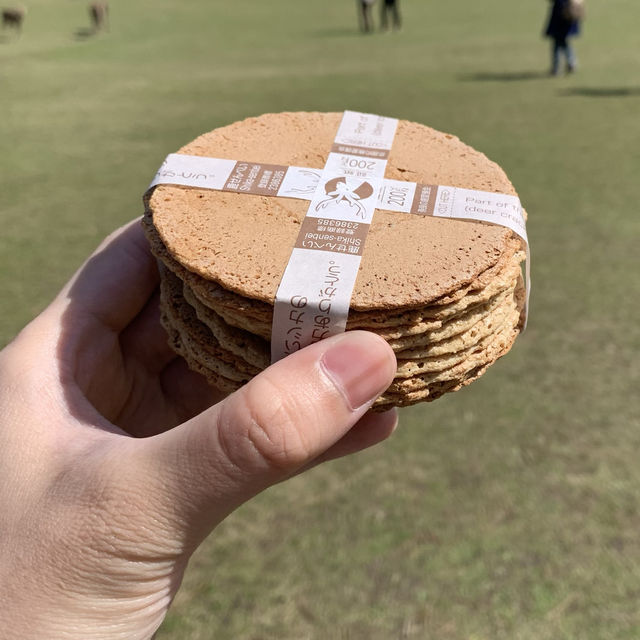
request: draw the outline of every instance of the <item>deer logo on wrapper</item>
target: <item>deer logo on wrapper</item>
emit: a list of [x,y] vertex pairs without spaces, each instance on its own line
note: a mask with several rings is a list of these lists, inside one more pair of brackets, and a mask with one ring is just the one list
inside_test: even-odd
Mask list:
[[319,202],[315,207],[315,211],[320,212],[321,209],[325,209],[332,204],[339,205],[344,203],[351,207],[355,207],[356,211],[355,216],[365,219],[365,210],[360,201],[368,198],[373,195],[374,191],[372,185],[365,181],[361,181],[346,177],[338,177],[330,180],[324,185],[325,193],[330,197]]

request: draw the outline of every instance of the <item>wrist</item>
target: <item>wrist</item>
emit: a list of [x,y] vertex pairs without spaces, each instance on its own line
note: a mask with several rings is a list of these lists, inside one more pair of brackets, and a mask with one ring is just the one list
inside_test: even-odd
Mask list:
[[[40,575],[30,575],[25,571],[11,570],[10,575],[0,569],[0,638],[33,640],[150,640],[160,625],[172,599],[169,589],[146,589],[138,595],[128,594],[127,598],[117,593],[120,589],[115,584],[111,595],[106,588],[99,596],[82,593],[79,585],[69,589],[69,581],[60,576],[54,577],[44,568]],[[91,591],[91,587],[87,585],[86,592]]]

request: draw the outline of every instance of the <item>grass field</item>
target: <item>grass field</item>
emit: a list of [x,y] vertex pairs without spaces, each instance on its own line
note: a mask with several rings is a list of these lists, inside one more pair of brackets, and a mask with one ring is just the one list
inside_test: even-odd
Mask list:
[[401,411],[401,428],[388,443],[350,459],[334,462],[263,494],[230,517],[196,554],[173,608],[157,637],[162,640],[381,640],[407,638],[443,640],[628,640],[640,638],[640,331],[639,314],[640,88],[639,5],[636,0],[591,1],[583,36],[577,42],[581,70],[572,77],[547,78],[548,46],[540,37],[547,2],[405,0],[402,33],[361,36],[356,30],[354,2],[337,1],[112,0],[110,32],[92,38],[75,35],[88,25],[84,4],[65,0],[31,0],[23,37],[0,36],[0,344],[4,344],[40,309],[105,233],[141,213],[141,195],[164,156],[205,130],[266,111],[355,109],[419,121],[459,136],[505,167],[530,215],[533,285],[530,327],[509,355],[469,388],[433,403]]

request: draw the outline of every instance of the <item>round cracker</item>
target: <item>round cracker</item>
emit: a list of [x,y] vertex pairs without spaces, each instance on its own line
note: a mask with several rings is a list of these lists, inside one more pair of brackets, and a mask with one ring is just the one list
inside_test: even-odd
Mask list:
[[[244,297],[272,304],[308,205],[306,201],[208,190],[160,184],[147,200],[147,212],[169,254],[187,270]],[[379,210],[374,217],[350,304],[354,310],[395,309],[424,305],[470,284],[513,249],[513,234],[508,228],[480,223],[411,215]],[[342,115],[333,113],[281,113],[251,118],[205,134],[181,149],[180,153],[274,164],[323,167]],[[515,190],[500,167],[458,139],[419,124],[400,121],[387,166],[386,177],[430,184],[439,184],[513,194]]]

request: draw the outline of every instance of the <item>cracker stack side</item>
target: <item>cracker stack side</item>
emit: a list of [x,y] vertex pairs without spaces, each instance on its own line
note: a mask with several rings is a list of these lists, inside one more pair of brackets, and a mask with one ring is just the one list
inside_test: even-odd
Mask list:
[[[524,292],[520,266],[525,255],[519,239],[508,229],[478,222],[443,220],[379,210],[374,217],[354,291],[346,329],[367,329],[383,337],[397,353],[398,369],[392,385],[374,404],[379,410],[433,400],[470,383],[510,349],[523,324]],[[161,264],[161,312],[173,348],[185,358],[191,368],[205,375],[212,384],[231,393],[269,365],[271,325],[275,292],[306,208],[306,202],[163,185],[147,199],[143,224],[152,249]],[[213,131],[181,149],[183,153],[303,166],[322,167],[339,122],[340,114],[268,114]],[[486,157],[456,139],[418,124],[400,122],[385,177],[516,194],[503,171]]]

